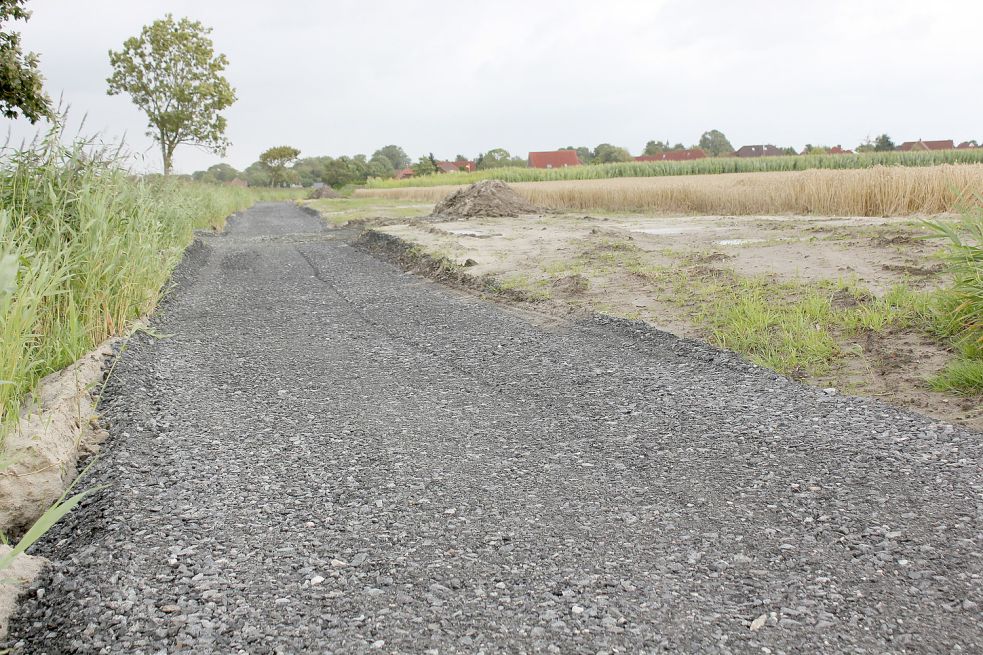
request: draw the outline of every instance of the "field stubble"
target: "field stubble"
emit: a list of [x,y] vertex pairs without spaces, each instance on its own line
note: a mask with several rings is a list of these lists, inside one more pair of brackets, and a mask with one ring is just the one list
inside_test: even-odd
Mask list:
[[[983,164],[960,164],[917,168],[879,166],[865,169],[776,172],[662,177],[622,178],[518,183],[511,185],[524,197],[543,208],[571,211],[672,213],[718,215],[742,215],[893,216],[930,215],[962,210],[980,203],[977,195],[983,187]],[[437,202],[458,186],[432,186],[383,189],[360,189],[355,196],[421,202]]]

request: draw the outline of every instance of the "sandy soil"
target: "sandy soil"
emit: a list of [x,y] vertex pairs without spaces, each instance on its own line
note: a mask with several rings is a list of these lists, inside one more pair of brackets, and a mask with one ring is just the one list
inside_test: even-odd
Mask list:
[[[698,265],[704,275],[720,271],[784,282],[846,281],[878,297],[899,284],[917,290],[929,290],[944,283],[938,243],[919,238],[926,233],[918,219],[849,217],[821,218],[787,216],[619,216],[591,217],[565,214],[386,226],[381,230],[424,246],[429,252],[445,256],[477,275],[488,274],[516,286],[536,290],[562,309],[582,308],[645,320],[666,331],[695,338],[708,338],[692,317],[692,308],[681,307],[668,296],[672,290],[655,288],[651,281],[621,269],[616,263],[620,244],[628,244],[647,266],[677,267]],[[983,413],[978,400],[931,391],[925,381],[940,370],[950,355],[942,345],[924,334],[888,331],[843,339],[839,346],[851,355],[840,358],[830,373],[806,380],[821,386],[833,386],[847,393],[878,397],[947,420],[958,422],[983,430]]]

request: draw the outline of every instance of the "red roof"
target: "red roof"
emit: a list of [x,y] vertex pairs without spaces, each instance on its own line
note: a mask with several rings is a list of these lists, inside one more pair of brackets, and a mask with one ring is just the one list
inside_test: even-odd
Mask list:
[[946,140],[924,141],[923,140],[904,142],[898,149],[902,151],[923,150],[948,150],[955,149],[953,139]]
[[836,145],[829,149],[829,154],[853,154],[853,151],[848,149],[843,149],[840,145]]
[[395,179],[403,179],[415,176],[415,171],[411,168],[404,168],[396,173]]
[[460,170],[457,164],[453,162],[445,161],[437,162],[437,168],[442,172],[446,173],[457,172]]
[[663,152],[656,155],[645,155],[634,157],[635,161],[645,162],[662,161],[677,161],[699,159],[707,157],[705,151],[700,148],[694,148],[685,150],[676,150]]
[[529,167],[534,168],[560,168],[572,166],[579,166],[581,163],[574,150],[558,150],[560,151],[530,152],[528,158]]
[[981,146],[976,145],[972,142],[967,141],[960,143],[957,147],[957,149],[973,149]]

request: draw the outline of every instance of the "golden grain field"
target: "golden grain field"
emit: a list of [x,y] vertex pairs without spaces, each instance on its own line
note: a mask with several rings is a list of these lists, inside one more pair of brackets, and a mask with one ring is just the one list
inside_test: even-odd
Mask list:
[[[865,169],[723,174],[673,177],[620,178],[570,181],[515,183],[512,187],[531,201],[546,208],[579,211],[637,212],[642,211],[721,215],[809,214],[831,216],[883,216],[930,215],[959,210],[970,204],[980,205],[983,192],[983,164],[962,164],[918,168],[881,166]],[[436,202],[458,187],[454,186],[358,190],[355,195]]]

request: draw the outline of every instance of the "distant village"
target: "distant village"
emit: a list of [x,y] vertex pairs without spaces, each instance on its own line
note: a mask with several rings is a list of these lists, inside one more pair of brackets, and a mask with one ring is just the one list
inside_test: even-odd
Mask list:
[[[574,148],[549,151],[528,152],[527,167],[545,169],[564,168],[585,165]],[[937,140],[906,141],[892,150],[902,152],[976,149],[982,147],[975,141],[965,141],[956,145],[953,139]],[[720,155],[742,158],[749,158],[817,154],[809,145],[800,154],[789,148],[781,148],[767,143],[767,145],[744,145],[732,152]],[[635,156],[631,160],[638,162],[678,161],[703,159],[709,156],[704,149],[697,147],[668,150],[656,154]],[[436,161],[435,165],[437,173],[473,172],[479,168],[474,160],[459,159],[454,161]],[[854,154],[854,150],[846,149],[839,145],[822,149],[822,154],[837,155],[845,155]],[[395,179],[414,177],[417,173],[411,166],[396,171]]]

